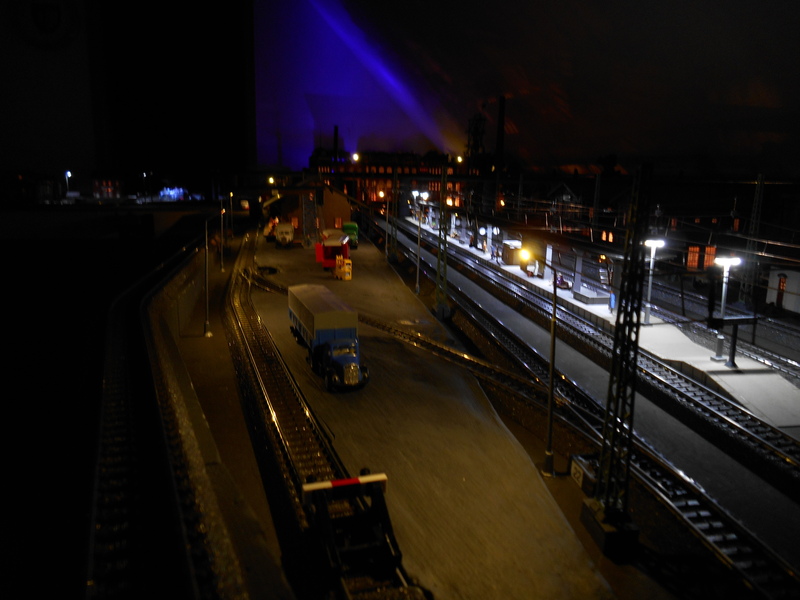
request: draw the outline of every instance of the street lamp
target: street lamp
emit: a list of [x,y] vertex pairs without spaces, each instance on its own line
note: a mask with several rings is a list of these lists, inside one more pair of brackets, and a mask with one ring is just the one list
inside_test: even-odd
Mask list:
[[205,221],[205,231],[204,233],[205,237],[204,268],[205,272],[204,276],[205,286],[205,315],[204,333],[205,337],[212,337],[212,333],[210,329],[209,312],[209,274],[208,267],[209,269],[208,246],[208,217]]
[[649,239],[644,242],[645,246],[649,247],[651,251],[650,258],[650,270],[647,297],[647,301],[645,307],[645,314],[644,325],[650,325],[651,300],[652,288],[655,256],[657,248],[662,248],[665,244],[664,240],[656,239]]
[[67,170],[65,173],[66,189],[67,196],[69,193],[69,180],[72,175],[71,171]]
[[[737,257],[716,257],[714,263],[723,267],[723,282],[721,306],[721,319],[724,320],[726,303],[727,289],[728,284],[730,267],[737,266],[741,263],[741,259]],[[711,356],[712,360],[718,361],[725,360],[722,354],[724,343],[724,337],[720,331],[718,331],[715,356]]]
[[[221,207],[220,212],[220,271],[224,273],[224,217],[225,211],[224,207]],[[220,197],[220,203],[222,206],[222,200]]]
[[553,413],[555,381],[555,364],[556,342],[557,312],[557,271],[553,267],[553,297],[552,312],[550,326],[550,354],[549,375],[548,398],[548,413],[545,458],[545,465],[542,473],[544,476],[551,477],[555,476],[553,447]]
[[729,277],[729,271],[732,266],[737,266],[741,264],[741,259],[738,257],[716,257],[714,263],[723,267],[723,282],[721,306],[721,318],[724,319],[725,315],[726,300]]
[[233,237],[233,192],[229,192],[229,196],[228,213],[229,213],[228,220],[228,225],[229,239]]
[[[385,211],[385,241],[384,245],[385,249],[385,257],[388,261],[389,251],[389,198],[390,197],[386,196]],[[378,193],[379,198],[384,198],[384,193],[381,189]]]
[[415,190],[411,192],[415,200],[416,213],[418,224],[418,232],[416,264],[416,294],[419,295],[420,291],[420,261],[421,239],[421,209],[418,201],[418,197],[422,199],[422,201],[426,201],[428,197],[428,192],[423,192],[421,193]]

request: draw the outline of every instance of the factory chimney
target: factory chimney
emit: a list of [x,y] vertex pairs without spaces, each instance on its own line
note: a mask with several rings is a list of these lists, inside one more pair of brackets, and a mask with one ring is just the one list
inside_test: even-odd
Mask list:
[[338,165],[339,160],[338,149],[339,145],[338,136],[338,125],[334,126],[333,150],[333,161],[334,165]]

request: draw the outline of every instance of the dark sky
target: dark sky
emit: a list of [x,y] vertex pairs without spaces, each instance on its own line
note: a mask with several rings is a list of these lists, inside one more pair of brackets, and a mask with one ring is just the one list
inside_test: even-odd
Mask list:
[[505,97],[504,150],[527,166],[595,162],[602,156],[707,165],[742,165],[750,178],[756,168],[768,177],[800,177],[800,3],[795,0],[683,0],[539,1],[410,0],[390,5],[372,0],[239,0],[207,11],[151,0],[131,4],[86,0],[7,0],[0,7],[0,168],[79,174],[114,166],[136,173],[151,169],[200,170],[285,167],[302,170],[316,147],[332,148],[335,129],[342,151],[395,151],[464,153],[470,119],[481,113],[486,119],[484,146],[489,153],[497,150],[498,98]]
[[67,169],[73,173],[73,185],[90,185],[92,176],[126,178],[130,191],[140,191],[142,173],[201,173],[207,180],[214,171],[242,171],[252,166],[247,159],[255,153],[255,134],[252,124],[252,10],[247,0],[238,0],[210,10],[189,4],[144,0],[131,3],[96,0],[3,0],[0,9],[0,170],[63,175]]
[[480,111],[487,118],[485,146],[494,151],[499,96],[505,96],[505,150],[529,163],[593,161],[604,155],[689,158],[705,156],[722,161],[796,166],[800,157],[800,3],[793,0],[740,1],[698,0],[661,2],[621,0],[600,3],[581,0],[555,2],[411,0],[392,6],[367,0],[256,0],[256,70],[258,82],[259,156],[264,162],[306,160],[311,147],[329,142],[336,125],[345,150],[396,150],[464,152],[468,120]]

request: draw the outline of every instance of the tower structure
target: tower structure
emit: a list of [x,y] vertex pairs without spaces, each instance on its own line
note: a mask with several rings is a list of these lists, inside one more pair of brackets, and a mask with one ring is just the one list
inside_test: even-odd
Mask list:
[[625,244],[617,317],[614,330],[614,342],[601,449],[594,496],[584,502],[581,519],[607,555],[622,559],[627,555],[638,535],[628,513],[628,495],[634,424],[634,403],[638,364],[640,320],[645,272],[644,238],[646,234],[650,184],[652,169],[650,165],[643,165],[638,172],[631,195]]

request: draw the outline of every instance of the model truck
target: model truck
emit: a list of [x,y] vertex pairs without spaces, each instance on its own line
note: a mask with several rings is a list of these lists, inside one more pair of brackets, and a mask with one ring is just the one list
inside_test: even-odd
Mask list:
[[348,258],[344,258],[342,255],[338,255],[333,270],[334,278],[339,280],[348,281],[352,279],[352,260]]
[[358,248],[359,241],[358,236],[359,228],[357,223],[352,221],[342,223],[342,229],[345,234],[349,237],[349,243],[351,248],[354,249]]
[[275,227],[275,240],[276,248],[285,248],[292,247],[295,233],[293,224],[290,222],[280,222]]
[[350,259],[350,250],[349,237],[342,230],[336,229],[328,229],[321,232],[321,241],[317,242],[315,246],[315,261],[321,263],[325,270],[333,269],[336,265],[336,260],[339,255],[346,259]]
[[367,367],[363,365],[359,349],[358,330],[358,313],[350,307],[323,285],[311,284],[302,284],[288,287],[288,308],[291,331],[297,341],[308,349],[308,361],[314,373],[324,377],[327,390],[332,392],[343,389],[361,388],[368,382],[369,374]]

